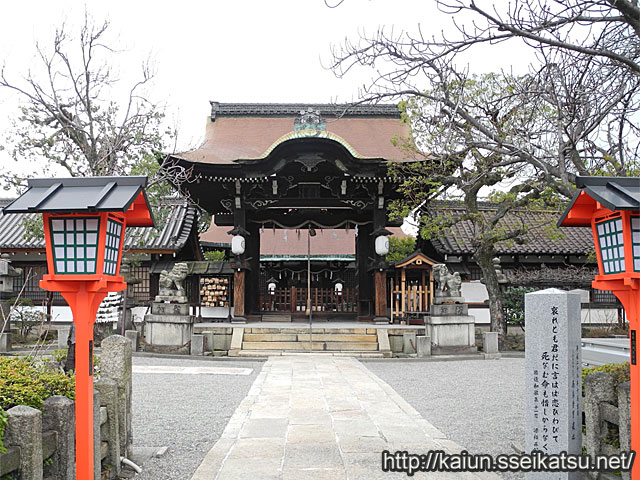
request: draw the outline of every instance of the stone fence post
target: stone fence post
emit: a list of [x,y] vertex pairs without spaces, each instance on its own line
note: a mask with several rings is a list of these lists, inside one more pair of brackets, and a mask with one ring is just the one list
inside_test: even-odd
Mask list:
[[57,431],[57,441],[55,453],[52,458],[53,462],[50,473],[55,478],[59,480],[75,480],[75,406],[74,401],[66,397],[58,395],[47,398],[43,403],[42,412],[43,431]]
[[102,377],[94,382],[94,386],[99,393],[101,406],[107,407],[107,430],[106,434],[108,443],[109,450],[106,459],[111,468],[109,472],[109,478],[114,478],[119,474],[121,469],[120,454],[120,446],[118,396],[118,387],[116,381],[109,377]]
[[42,428],[42,415],[41,411],[31,407],[22,405],[18,405],[13,407],[7,411],[8,415],[8,424],[5,432],[4,443],[8,446],[18,446],[20,449],[20,480],[42,480],[43,476]]
[[[605,372],[595,372],[586,376],[584,380],[584,389],[585,393],[584,402],[585,421],[586,425],[585,447],[588,454],[592,455],[599,454],[602,449],[602,440],[607,436],[608,431],[606,423],[602,416],[600,404],[604,402],[614,404],[616,399],[616,395],[613,377]],[[589,473],[592,478],[597,478],[598,473]]]
[[[617,397],[618,401],[619,423],[619,433],[620,451],[631,451],[631,410],[630,399],[630,382],[625,382],[618,385]],[[631,480],[630,472],[621,472],[623,480]]]
[[112,335],[103,340],[101,346],[102,350],[101,361],[101,373],[102,377],[107,377],[114,380],[118,388],[118,425],[120,441],[120,455],[126,457],[130,457],[132,441],[131,404],[132,380],[132,345],[130,340],[123,336],[119,335]]

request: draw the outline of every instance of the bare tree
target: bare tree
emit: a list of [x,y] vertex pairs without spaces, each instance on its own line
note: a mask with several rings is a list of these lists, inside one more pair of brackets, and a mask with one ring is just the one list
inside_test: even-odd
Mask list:
[[528,45],[541,50],[550,47],[578,57],[592,57],[617,65],[637,74],[640,72],[640,8],[635,0],[520,0],[516,2],[480,3],[473,0],[436,0],[440,10],[451,15],[470,14],[470,21],[463,24],[456,23],[457,36],[436,38],[429,42],[431,56],[447,57],[479,44],[493,44],[516,38],[524,40]]
[[[76,36],[70,34],[66,24],[57,29],[50,44],[36,43],[37,68],[30,70],[21,78],[11,78],[4,66],[0,72],[0,87],[16,93],[21,103],[21,113],[14,123],[8,151],[16,162],[34,162],[38,176],[55,174],[52,166],[60,167],[71,176],[127,175],[143,163],[154,183],[169,177],[175,183],[185,182],[190,175],[176,165],[169,164],[162,152],[169,150],[176,137],[175,129],[164,127],[165,114],[161,108],[149,100],[146,90],[153,79],[154,73],[148,61],[142,64],[140,78],[124,91],[122,103],[114,100],[120,93],[115,66],[119,55],[108,35],[110,25],[108,21],[96,25],[85,12],[84,22]],[[1,174],[6,186],[21,186],[26,176],[6,171]],[[161,172],[160,164],[167,168]]]
[[[550,193],[543,176],[531,168],[524,168],[520,160],[487,141],[486,134],[491,131],[494,137],[506,140],[522,131],[530,131],[539,120],[539,113],[529,107],[514,91],[514,86],[522,79],[515,78],[507,79],[495,73],[476,77],[450,79],[437,90],[426,91],[423,96],[414,96],[401,104],[406,119],[412,126],[412,138],[395,140],[418,161],[389,164],[390,171],[399,183],[404,198],[391,204],[390,210],[393,217],[402,218],[418,207],[421,235],[425,238],[435,238],[448,234],[449,227],[458,222],[468,221],[473,231],[474,258],[482,271],[490,302],[491,330],[504,334],[506,330],[503,315],[501,289],[493,261],[499,245],[523,241],[525,235],[534,231],[539,235],[553,234],[548,220],[533,221],[521,212],[522,207],[554,208],[557,196]],[[464,213],[455,216],[434,214],[430,207],[430,200],[445,196],[462,202]],[[464,105],[466,116],[478,122],[485,133],[479,134],[465,118],[454,114],[439,101],[433,100],[443,96],[453,105]],[[489,208],[482,201],[492,189],[496,190],[489,197],[494,203]]]
[[[640,78],[633,66],[638,38],[629,21],[610,15],[613,8],[608,2],[551,2],[549,9],[534,0],[510,4],[507,14],[491,16],[474,4],[455,0],[438,4],[451,13],[469,9],[486,20],[458,26],[458,38],[428,37],[419,29],[413,34],[380,29],[374,34],[334,48],[332,68],[338,76],[346,75],[355,66],[368,66],[376,73],[373,82],[362,89],[360,103],[399,99],[412,129],[412,138],[403,141],[419,162],[390,166],[402,183],[405,201],[394,210],[396,215],[405,213],[439,195],[452,192],[464,201],[467,219],[473,221],[476,238],[476,260],[481,268],[489,292],[493,331],[502,331],[502,317],[497,279],[490,260],[499,241],[518,241],[528,228],[496,229],[507,213],[524,206],[543,205],[555,201],[554,194],[572,197],[576,175],[633,175],[638,173],[638,132],[633,121],[638,109]],[[537,63],[531,65],[529,74],[518,77],[505,73],[476,77],[457,67],[459,53],[478,45],[508,40],[517,36],[537,49]],[[493,216],[481,215],[477,208],[478,201],[492,189],[497,189],[491,198],[499,202]],[[454,219],[437,222],[430,218],[421,224],[423,236],[433,236]],[[605,18],[591,17],[595,3]]]

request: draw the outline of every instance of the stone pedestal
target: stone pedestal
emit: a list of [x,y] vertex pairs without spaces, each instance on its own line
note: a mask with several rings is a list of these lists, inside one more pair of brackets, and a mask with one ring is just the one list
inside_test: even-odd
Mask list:
[[9,333],[4,333],[0,334],[0,352],[4,352],[3,353],[12,351],[11,350],[11,334]]
[[[176,347],[181,346],[190,341],[195,320],[195,316],[189,314],[189,305],[186,303],[168,303],[161,301],[162,296],[157,296],[151,307],[151,314],[145,315],[145,332],[146,342],[154,346],[171,346]],[[173,296],[172,300],[185,298]]]
[[432,306],[432,315],[425,317],[426,336],[430,337],[432,345],[431,351],[432,355],[459,354],[474,353],[478,350],[475,346],[475,317],[468,314],[468,305],[464,304],[440,304]]
[[431,357],[431,338],[427,336],[416,336],[417,344],[417,357],[420,358]]
[[417,353],[416,341],[416,337],[417,337],[416,333],[403,333],[403,353],[412,355]]
[[483,332],[482,336],[483,338],[483,351],[485,359],[498,359],[502,356],[499,352],[498,332]]

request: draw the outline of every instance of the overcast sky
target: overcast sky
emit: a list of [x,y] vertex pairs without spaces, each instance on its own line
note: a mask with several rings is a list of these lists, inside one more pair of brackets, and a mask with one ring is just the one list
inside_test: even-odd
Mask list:
[[[201,141],[211,99],[223,102],[343,102],[357,99],[357,88],[370,78],[369,72],[358,72],[344,79],[338,79],[322,65],[329,62],[331,45],[339,45],[345,38],[356,39],[360,30],[374,31],[381,25],[393,26],[397,30],[415,31],[419,22],[423,31],[436,33],[449,27],[452,18],[440,14],[429,0],[346,0],[336,8],[328,8],[323,0],[261,0],[154,2],[134,0],[87,1],[86,10],[97,20],[110,19],[112,33],[125,53],[119,56],[122,82],[135,78],[141,61],[150,54],[157,66],[157,75],[150,97],[166,105],[166,112],[179,126],[181,144],[195,146]],[[20,2],[5,2],[0,20],[0,59],[13,79],[25,73],[35,54],[35,41],[50,42],[54,28],[64,20],[71,26],[79,24],[86,6],[78,1],[48,0]],[[469,58],[471,71],[494,71],[514,65],[518,70],[525,67],[521,50],[504,49],[473,53]],[[9,118],[17,113],[16,97],[0,90],[0,139],[4,138]],[[10,160],[0,156],[5,169]],[[340,0],[326,0],[331,5]]]

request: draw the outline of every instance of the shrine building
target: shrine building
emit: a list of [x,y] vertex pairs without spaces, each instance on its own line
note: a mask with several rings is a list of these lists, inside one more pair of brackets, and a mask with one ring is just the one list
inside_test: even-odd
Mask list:
[[[172,156],[177,163],[192,170],[195,181],[181,186],[191,199],[212,215],[216,226],[225,228],[232,238],[234,279],[234,317],[256,319],[273,314],[304,315],[308,296],[307,255],[318,242],[353,242],[353,256],[314,255],[311,271],[311,301],[314,314],[348,319],[388,321],[388,291],[386,266],[382,253],[389,227],[399,227],[388,221],[387,206],[397,196],[395,184],[387,174],[387,162],[411,161],[407,153],[392,144],[393,137],[409,137],[409,126],[401,121],[400,113],[395,105],[369,105],[352,107],[345,111],[344,106],[315,104],[226,104],[211,101],[211,114],[207,123],[204,143],[196,150]],[[308,252],[282,252],[283,259],[273,258],[260,267],[261,231],[284,230],[287,235],[302,235],[308,238]],[[279,291],[278,308],[273,301],[265,301],[263,291]]]

